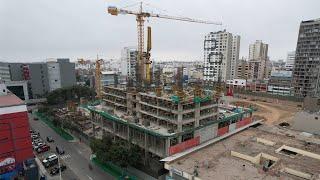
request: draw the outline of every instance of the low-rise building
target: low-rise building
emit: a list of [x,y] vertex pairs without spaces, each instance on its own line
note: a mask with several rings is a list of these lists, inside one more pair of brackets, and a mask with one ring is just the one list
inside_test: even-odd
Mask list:
[[16,96],[7,90],[5,84],[2,82],[0,82],[0,145],[0,179],[13,179],[18,176],[24,167],[24,162],[29,159],[33,159],[34,157],[29,129],[30,130],[28,119],[28,114],[26,104]]
[[292,71],[273,71],[272,73],[271,71],[271,76],[268,82],[268,93],[273,94],[287,96],[291,96],[293,95],[292,78]]

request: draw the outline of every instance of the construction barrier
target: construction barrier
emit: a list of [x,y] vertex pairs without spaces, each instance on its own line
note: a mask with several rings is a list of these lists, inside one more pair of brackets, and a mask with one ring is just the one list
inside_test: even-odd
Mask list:
[[185,150],[196,146],[200,144],[200,136],[198,136],[194,138],[183,142],[170,147],[169,150],[169,155],[171,155],[181,152]]
[[221,136],[229,132],[229,126],[224,126],[226,127],[219,128],[218,131],[218,136]]
[[237,129],[251,123],[252,121],[252,117],[247,117],[249,118],[245,118],[238,122],[237,123],[236,127]]
[[233,123],[229,125],[229,132],[231,132],[235,130],[236,130],[236,123]]

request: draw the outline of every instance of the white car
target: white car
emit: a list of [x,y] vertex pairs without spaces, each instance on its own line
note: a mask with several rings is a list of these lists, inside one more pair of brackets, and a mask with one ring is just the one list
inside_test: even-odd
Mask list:
[[46,143],[39,142],[41,143],[36,143],[33,147],[34,151],[35,150],[41,146],[42,146]]

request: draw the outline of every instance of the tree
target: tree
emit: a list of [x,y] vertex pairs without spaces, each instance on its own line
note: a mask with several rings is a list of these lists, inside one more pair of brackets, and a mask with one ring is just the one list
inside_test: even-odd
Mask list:
[[84,86],[76,85],[71,87],[61,88],[57,89],[47,94],[46,98],[49,105],[64,104],[69,100],[75,101],[79,101],[80,97],[83,97],[89,99],[94,99],[96,94],[94,90],[94,89]]

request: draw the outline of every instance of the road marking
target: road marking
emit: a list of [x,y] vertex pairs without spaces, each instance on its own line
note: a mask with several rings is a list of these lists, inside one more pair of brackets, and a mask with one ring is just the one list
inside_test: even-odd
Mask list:
[[66,159],[71,157],[71,155],[69,154],[67,154],[59,157],[62,159]]
[[87,177],[91,180],[93,180],[93,178],[91,178],[88,174]]
[[79,154],[81,154],[83,153],[79,150],[77,150]]

